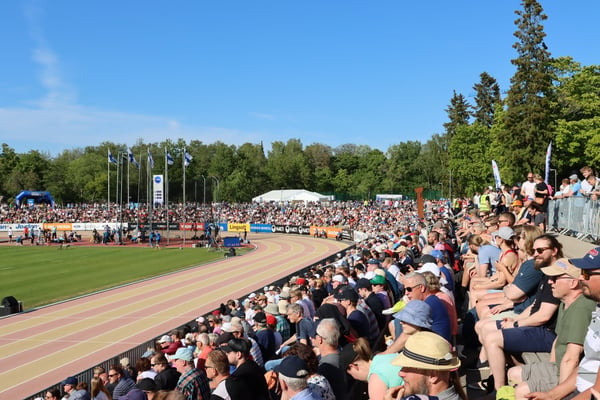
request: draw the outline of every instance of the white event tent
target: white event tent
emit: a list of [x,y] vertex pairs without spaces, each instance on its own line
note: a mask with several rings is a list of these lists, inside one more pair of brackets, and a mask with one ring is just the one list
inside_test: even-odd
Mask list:
[[299,201],[310,202],[329,201],[331,200],[330,196],[322,195],[316,192],[312,192],[302,189],[283,189],[281,190],[273,190],[255,197],[251,200],[254,202],[281,202],[279,201],[290,202]]

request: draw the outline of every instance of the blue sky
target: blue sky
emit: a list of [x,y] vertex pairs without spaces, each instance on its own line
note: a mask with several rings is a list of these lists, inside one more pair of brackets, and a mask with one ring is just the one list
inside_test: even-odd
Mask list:
[[[505,92],[514,71],[512,64],[516,11],[521,3],[515,0],[404,1],[306,0],[240,1],[42,0],[40,1],[0,1],[0,140],[20,153],[35,149],[55,155],[64,150],[109,141],[131,146],[140,139],[147,143],[180,138],[212,143],[218,140],[230,144],[270,142],[299,138],[305,146],[317,142],[335,147],[345,143],[365,144],[386,151],[390,145],[409,140],[427,141],[434,133],[441,133],[447,118],[445,111],[454,89],[473,101],[473,87],[484,70],[496,78]],[[600,63],[598,20],[600,3],[596,0],[568,1],[541,1],[548,18],[545,24],[548,47],[553,56],[570,56],[585,65]]]

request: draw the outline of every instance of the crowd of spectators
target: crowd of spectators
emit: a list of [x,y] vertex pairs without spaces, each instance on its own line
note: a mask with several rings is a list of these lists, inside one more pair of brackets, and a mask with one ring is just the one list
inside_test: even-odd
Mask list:
[[[328,224],[347,224],[366,235],[353,249],[339,254],[327,264],[317,265],[280,286],[268,286],[242,300],[228,299],[213,313],[157,339],[156,344],[133,366],[126,360],[97,375],[104,389],[91,398],[160,399],[166,398],[203,399],[405,399],[420,398],[467,399],[458,377],[465,368],[488,371],[490,378],[469,384],[471,390],[494,392],[501,398],[589,398],[598,385],[600,323],[596,321],[600,296],[600,247],[575,260],[564,259],[561,244],[554,235],[545,233],[544,215],[551,192],[540,177],[530,173],[523,187],[502,188],[495,197],[489,187],[477,199],[452,203],[427,203],[425,220],[417,218],[413,202],[308,204],[283,207],[271,204],[219,205],[218,217],[235,222],[260,215],[261,222]],[[85,392],[71,377],[64,381],[64,391]],[[537,362],[526,358],[528,353],[539,354]]]
[[[0,207],[0,223],[6,224],[59,223],[112,223],[116,222],[131,223],[147,223],[151,220],[156,223],[177,222],[227,222],[296,225],[342,226],[354,229],[366,227],[377,228],[382,225],[387,225],[392,223],[414,221],[416,217],[416,208],[413,201],[396,202],[391,207],[387,204],[370,202],[349,201],[328,203],[304,202],[282,204],[276,203],[217,203],[203,206],[190,204],[170,204],[169,209],[158,207],[153,209],[151,219],[146,206],[119,209],[118,205],[112,204],[107,208],[105,204],[82,204],[65,207],[57,206],[53,208],[43,204],[32,207],[13,208],[5,204]],[[430,203],[430,209],[436,203]]]

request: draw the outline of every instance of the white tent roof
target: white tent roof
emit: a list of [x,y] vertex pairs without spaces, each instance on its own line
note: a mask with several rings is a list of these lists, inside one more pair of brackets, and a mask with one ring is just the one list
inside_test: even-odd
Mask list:
[[254,202],[269,202],[273,201],[277,202],[282,201],[303,201],[307,202],[318,201],[326,201],[330,200],[328,196],[322,195],[316,192],[312,192],[302,189],[295,190],[291,189],[284,189],[282,190],[273,190],[255,197],[251,200]]

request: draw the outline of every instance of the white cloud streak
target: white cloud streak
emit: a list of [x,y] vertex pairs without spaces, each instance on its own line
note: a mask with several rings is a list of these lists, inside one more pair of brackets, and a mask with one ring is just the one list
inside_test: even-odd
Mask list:
[[[45,93],[41,98],[26,102],[31,106],[0,107],[0,138],[19,152],[26,152],[32,149],[58,154],[61,150],[92,145],[97,145],[103,141],[131,144],[141,139],[145,142],[160,142],[168,138],[190,140],[199,140],[205,143],[213,143],[216,138],[225,143],[237,143],[241,141],[257,142],[266,136],[259,133],[247,132],[217,127],[196,127],[186,126],[172,117],[128,113],[115,110],[105,110],[78,104],[77,91],[65,80],[61,71],[61,61],[59,55],[54,52],[45,37],[42,24],[43,10],[37,3],[29,3],[24,10],[30,36],[34,44],[32,51],[32,59],[40,69],[38,80]],[[270,115],[257,113],[257,118],[270,119]]]

